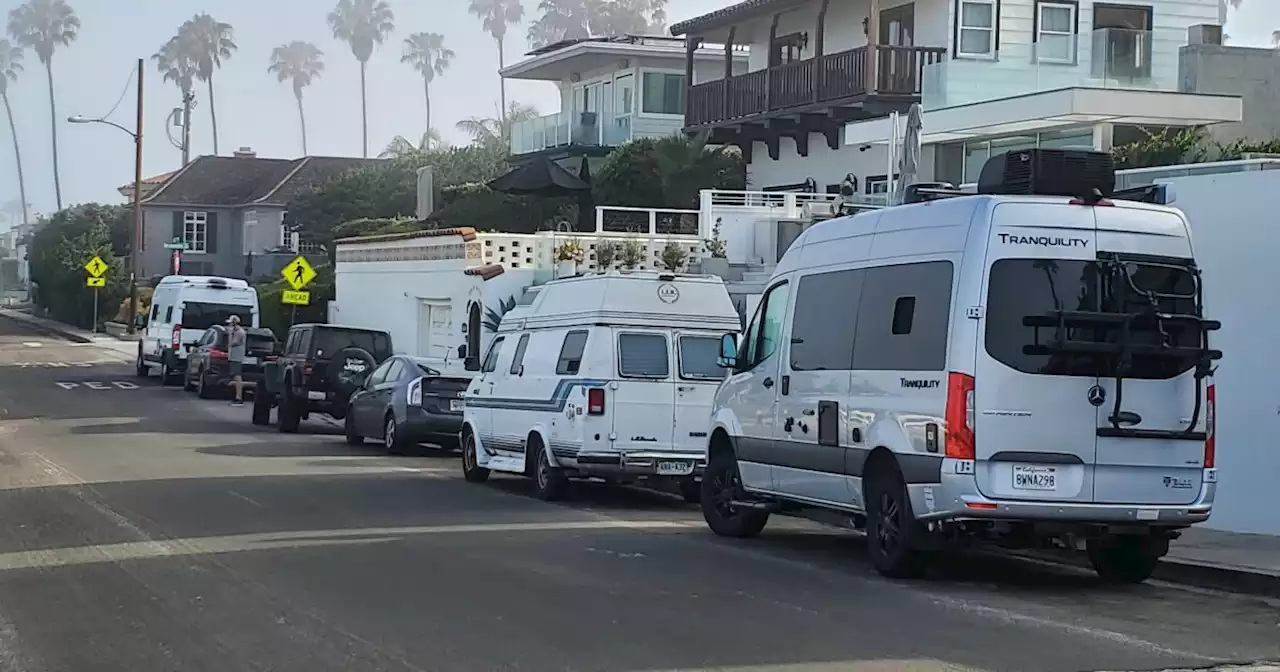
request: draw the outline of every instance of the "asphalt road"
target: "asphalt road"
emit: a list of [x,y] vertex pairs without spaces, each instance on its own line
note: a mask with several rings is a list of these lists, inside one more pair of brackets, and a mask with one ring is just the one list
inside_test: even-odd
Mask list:
[[926,581],[893,583],[874,574],[856,535],[777,518],[757,541],[733,542],[711,536],[694,508],[665,496],[637,490],[582,487],[566,505],[531,500],[519,478],[474,485],[462,481],[457,457],[390,457],[346,446],[336,428],[312,420],[297,437],[251,426],[248,411],[135,379],[126,355],[40,336],[0,317],[0,671],[461,670],[591,670],[625,672],[656,670],[1155,670],[1280,659],[1280,604],[1160,584],[1121,588],[1101,585],[1091,574],[1010,559],[958,558]]

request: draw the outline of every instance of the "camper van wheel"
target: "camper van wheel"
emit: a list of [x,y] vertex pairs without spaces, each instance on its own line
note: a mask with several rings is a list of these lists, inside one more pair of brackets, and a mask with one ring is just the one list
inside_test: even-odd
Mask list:
[[691,476],[678,479],[678,485],[680,494],[684,501],[690,503],[697,503],[701,501],[701,484],[696,478]]
[[1095,571],[1104,581],[1116,583],[1140,583],[1148,579],[1154,571],[1161,557],[1168,552],[1168,540],[1152,535],[1145,536],[1129,535],[1112,535],[1087,540],[1086,547],[1088,556]]
[[473,434],[469,430],[465,434],[463,442],[463,465],[464,477],[467,482],[480,483],[487,481],[490,474],[489,470],[478,465],[477,450],[476,442]]
[[272,405],[272,399],[271,394],[264,390],[255,391],[252,413],[252,424],[259,426],[266,426],[270,424],[270,413]]
[[138,345],[137,356],[135,364],[135,372],[137,377],[144,378],[149,377],[150,371],[149,367],[145,360],[141,344]]
[[532,440],[529,444],[529,450],[536,450],[538,455],[534,473],[535,493],[538,498],[547,501],[557,501],[563,499],[567,494],[569,481],[563,470],[557,468],[551,465],[546,452],[540,442]]
[[902,474],[890,458],[871,461],[864,481],[866,490],[868,551],[873,565],[881,575],[892,578],[912,578],[922,574],[927,565],[925,553],[915,546],[919,532]]
[[713,454],[702,477],[700,498],[702,511],[709,528],[717,535],[738,538],[756,537],[768,523],[769,513],[764,510],[743,507],[735,503],[746,498],[737,462],[731,451],[721,451]]

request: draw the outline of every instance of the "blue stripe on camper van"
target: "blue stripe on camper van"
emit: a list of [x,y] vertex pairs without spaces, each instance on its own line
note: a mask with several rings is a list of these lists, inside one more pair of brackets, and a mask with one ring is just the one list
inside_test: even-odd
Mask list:
[[605,386],[610,381],[598,379],[560,379],[550,399],[507,398],[495,397],[468,397],[465,401],[466,405],[478,408],[559,412],[563,410],[572,391],[577,387],[587,388]]

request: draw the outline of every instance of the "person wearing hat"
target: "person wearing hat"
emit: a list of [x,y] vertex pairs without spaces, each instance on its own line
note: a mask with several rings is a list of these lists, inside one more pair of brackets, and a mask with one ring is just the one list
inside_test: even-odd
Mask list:
[[243,382],[242,378],[243,366],[246,353],[247,333],[240,325],[239,316],[233,315],[227,320],[228,328],[228,361],[235,395],[231,405],[238,406],[243,405],[242,395],[243,391]]

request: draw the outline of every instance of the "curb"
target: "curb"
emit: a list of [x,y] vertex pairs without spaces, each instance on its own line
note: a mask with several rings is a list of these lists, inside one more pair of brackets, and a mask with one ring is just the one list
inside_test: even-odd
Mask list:
[[70,327],[61,328],[43,321],[37,322],[36,318],[26,319],[18,316],[16,311],[4,310],[0,312],[0,316],[25,325],[37,331],[47,334],[65,338],[77,343],[95,343],[95,340],[70,330]]
[[[1255,569],[1166,557],[1156,566],[1152,579],[1178,584],[1245,595],[1280,599],[1280,574]],[[1093,570],[1085,554],[1078,552],[1070,554],[1058,554],[1046,552],[1023,551],[1011,553],[1012,555],[1050,564]]]

